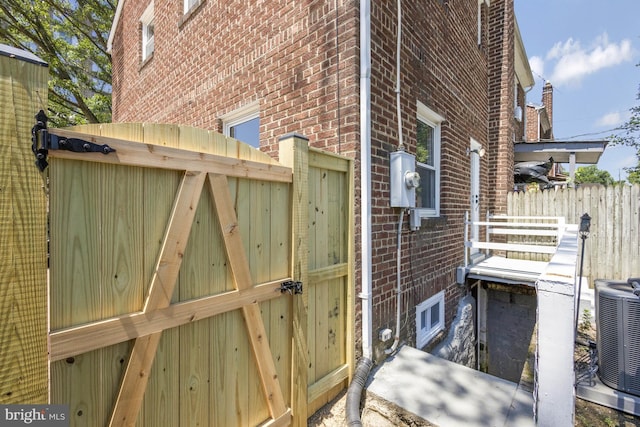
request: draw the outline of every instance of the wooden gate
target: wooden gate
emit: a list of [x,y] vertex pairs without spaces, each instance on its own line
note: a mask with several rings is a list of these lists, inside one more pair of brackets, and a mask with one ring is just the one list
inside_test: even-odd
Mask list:
[[[295,234],[305,230],[301,195],[308,190],[292,179],[299,166],[285,167],[258,151],[216,133],[170,125],[112,124],[49,131],[50,135],[69,144],[76,138],[115,149],[112,153],[78,153],[62,150],[49,150],[50,214],[50,317],[51,403],[70,404],[72,425],[207,426],[306,425],[308,362],[316,356],[309,353],[307,324],[308,294],[295,295],[295,281],[307,276],[306,237]],[[340,370],[330,387],[345,383],[351,364],[346,342],[341,343]],[[342,310],[347,310],[352,275],[340,256]],[[348,314],[341,314],[340,339],[350,339]],[[351,248],[347,234],[338,244]],[[344,234],[349,226],[335,223]],[[350,221],[349,212],[339,220]]]

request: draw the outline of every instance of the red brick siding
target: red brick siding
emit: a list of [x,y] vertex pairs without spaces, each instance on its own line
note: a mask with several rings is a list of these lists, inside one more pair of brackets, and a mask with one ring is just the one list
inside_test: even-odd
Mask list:
[[[445,290],[446,322],[448,326],[455,315],[459,298],[464,289],[455,283],[455,268],[463,262],[463,213],[469,209],[469,158],[466,153],[471,137],[487,147],[487,61],[483,49],[477,45],[477,4],[469,2],[443,3],[438,1],[404,2],[403,22],[401,91],[403,138],[407,151],[415,153],[417,100],[445,118],[442,128],[440,217],[423,221],[421,231],[409,232],[405,221],[403,229],[401,275],[403,335],[415,344],[415,306],[441,290]],[[395,100],[396,70],[395,66],[397,19],[395,2],[374,2],[371,12],[372,20],[372,152],[373,186],[372,193],[373,249],[373,309],[374,345],[378,329],[386,327],[395,328],[396,296],[396,255],[398,208],[389,208],[389,153],[396,150],[398,142],[396,107]],[[488,181],[484,171],[481,185],[483,195],[488,193]],[[483,159],[483,171],[488,167]]]
[[[276,157],[277,139],[288,132],[297,132],[310,138],[310,144],[356,158],[355,186],[359,189],[359,2],[340,0],[337,15],[334,2],[312,1],[302,2],[274,1],[250,2],[205,0],[198,10],[182,23],[181,1],[155,0],[155,51],[152,59],[140,65],[139,17],[148,4],[145,0],[126,1],[113,49],[114,121],[147,121],[183,124],[220,130],[219,117],[251,101],[260,100],[261,149]],[[501,117],[491,116],[502,99],[487,96],[488,71],[487,52],[491,53],[492,61],[504,59],[507,49],[490,47],[498,41],[494,29],[483,38],[483,45],[477,46],[477,2],[403,1],[402,78],[401,97],[404,142],[408,151],[415,153],[416,105],[418,100],[445,118],[442,128],[440,217],[423,221],[421,231],[409,232],[405,221],[402,233],[402,265],[401,270],[403,338],[415,343],[415,306],[441,290],[446,290],[446,322],[449,326],[464,288],[455,283],[455,268],[463,262],[463,216],[469,208],[469,159],[466,152],[471,137],[481,143],[490,153],[481,160],[482,212],[496,204],[496,196],[489,193],[498,180],[494,161],[510,171],[509,157],[499,145],[497,134],[489,133],[492,123],[496,128]],[[395,327],[396,297],[396,233],[399,209],[389,207],[389,153],[395,150],[398,142],[395,96],[396,2],[373,2],[372,6],[372,106],[372,228],[374,345],[379,327]],[[501,20],[513,13],[512,0],[493,0],[490,7],[500,9],[501,13],[489,13],[483,25],[513,32],[513,25],[502,25]],[[361,292],[360,249],[360,194],[356,189],[356,293]],[[497,74],[499,67],[493,65],[491,77],[501,91],[505,73],[513,95],[513,71]],[[356,340],[361,340],[360,301],[356,303]],[[513,99],[509,105],[512,120]]]
[[515,136],[515,121],[513,117],[515,72],[514,67],[514,11],[513,0],[491,2],[489,22],[489,139],[488,160],[492,167],[489,180],[489,186],[492,190],[489,206],[490,211],[497,214],[507,214],[506,200],[507,193],[513,190],[514,178],[512,173],[514,160],[513,144]]

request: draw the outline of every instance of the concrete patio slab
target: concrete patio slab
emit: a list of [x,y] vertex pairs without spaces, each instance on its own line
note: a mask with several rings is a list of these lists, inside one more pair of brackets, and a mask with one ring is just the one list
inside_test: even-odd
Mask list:
[[523,427],[534,426],[533,413],[533,395],[522,389],[517,384],[448,361],[408,346],[403,346],[396,355],[390,358],[370,375],[367,391],[404,409],[439,427],[491,427],[495,426],[506,427],[512,426]]

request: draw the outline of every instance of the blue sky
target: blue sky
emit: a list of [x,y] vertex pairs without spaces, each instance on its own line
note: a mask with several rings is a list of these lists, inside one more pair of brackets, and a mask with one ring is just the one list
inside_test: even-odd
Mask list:
[[[640,104],[636,98],[640,81],[640,67],[635,66],[640,62],[640,0],[514,0],[516,15],[525,47],[536,82],[535,87],[527,94],[527,101],[540,104],[542,88],[545,80],[550,81],[554,88],[553,116],[555,138],[576,140],[605,139],[613,133],[613,129],[625,122],[630,117],[629,108]],[[599,168],[609,171],[615,179],[626,177],[622,168],[635,165],[637,160],[632,149],[625,147],[614,147],[608,146],[598,164]]]

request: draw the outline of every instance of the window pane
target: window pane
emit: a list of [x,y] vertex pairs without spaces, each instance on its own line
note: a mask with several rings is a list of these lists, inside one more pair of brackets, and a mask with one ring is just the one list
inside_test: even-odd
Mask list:
[[435,303],[430,309],[431,315],[430,329],[433,328],[437,326],[440,320],[440,315],[439,317],[440,311],[440,302]]
[[417,166],[416,170],[420,176],[420,185],[416,190],[416,207],[435,209],[436,205],[436,190],[435,186],[436,182],[436,174],[435,170],[432,170],[422,167]]
[[416,161],[430,166],[434,166],[434,161],[433,157],[434,149],[434,128],[419,120],[417,122],[417,154]]
[[255,147],[259,147],[259,118],[257,117],[235,125],[229,128],[229,136],[251,145],[251,146]]
[[421,325],[420,329],[424,331],[427,327],[426,320],[427,311],[429,310],[423,310],[425,311],[421,311],[420,315],[421,321]]

